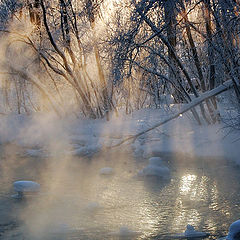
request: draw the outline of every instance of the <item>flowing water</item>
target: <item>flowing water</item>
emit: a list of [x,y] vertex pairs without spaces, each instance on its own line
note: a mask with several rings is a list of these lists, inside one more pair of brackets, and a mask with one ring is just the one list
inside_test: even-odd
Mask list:
[[[197,158],[175,155],[168,155],[162,156],[166,165],[170,168],[171,176],[170,180],[153,179],[141,179],[135,176],[138,171],[147,165],[147,159],[135,159],[123,154],[115,155],[108,154],[94,159],[83,159],[77,158],[60,160],[25,158],[20,157],[11,161],[5,157],[1,158],[0,213],[0,239],[42,239],[67,239],[71,240],[76,239],[90,240],[99,239],[172,239],[168,236],[178,233],[184,232],[187,224],[192,224],[198,231],[205,231],[211,234],[208,239],[216,239],[221,236],[226,235],[229,225],[240,217],[240,169],[232,163],[223,159]],[[43,190],[37,195],[27,196],[22,201],[11,198],[13,180],[35,180],[41,184]],[[114,167],[114,174],[110,176],[100,176],[99,169],[106,166]],[[132,230],[132,235],[127,237],[123,234],[125,227]],[[6,165],[7,159],[11,164]]]

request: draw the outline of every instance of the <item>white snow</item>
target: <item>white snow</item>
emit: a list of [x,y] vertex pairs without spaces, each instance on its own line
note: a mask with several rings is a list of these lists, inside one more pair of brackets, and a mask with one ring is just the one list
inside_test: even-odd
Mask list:
[[[71,117],[59,119],[58,117],[47,113],[41,114],[39,113],[34,116],[21,115],[13,114],[0,116],[0,143],[4,144],[12,142],[22,147],[26,148],[26,155],[34,157],[43,156],[48,152],[50,156],[58,152],[60,156],[62,153],[80,157],[91,156],[97,153],[103,148],[107,148],[115,145],[124,139],[152,126],[156,125],[163,120],[168,118],[170,112],[162,109],[143,109],[128,115],[120,114],[119,118],[114,116],[108,121],[101,119],[97,120],[75,119]],[[239,132],[235,131],[229,132],[229,130],[224,128],[224,124],[206,125],[199,126],[193,119],[191,112],[186,112],[181,116],[139,137],[133,142],[127,142],[123,144],[125,150],[130,152],[138,159],[160,156],[164,153],[178,153],[190,155],[197,157],[217,157],[232,160],[240,164]],[[178,112],[179,105],[171,105],[169,111],[173,114]],[[51,149],[53,145],[58,145],[57,149]],[[223,112],[220,107],[221,115],[224,115],[224,110]]]
[[162,158],[158,157],[152,157],[148,159],[149,163],[147,166],[138,172],[138,176],[141,177],[146,177],[151,176],[160,177],[164,179],[169,179],[170,175],[170,171],[168,167],[164,165]]
[[76,148],[68,153],[74,156],[84,157],[87,156],[91,156],[95,153],[97,153],[101,148],[101,146],[97,144],[96,145],[92,145]]
[[[35,116],[17,115],[12,114],[0,116],[0,144],[12,143],[23,149],[26,156],[36,157],[49,156],[51,157],[55,155],[61,160],[61,156],[66,154],[81,159],[80,157],[93,156],[103,149],[108,150],[109,147],[115,145],[124,139],[151,127],[168,118],[169,112],[161,109],[143,109],[128,115],[121,114],[118,118],[114,116],[108,121],[102,119],[98,120],[92,120],[68,118],[64,118],[60,119],[55,116],[39,113]],[[170,173],[169,168],[164,165],[164,153],[183,154],[190,155],[196,157],[207,157],[224,158],[228,160],[233,161],[240,165],[240,133],[236,131],[229,132],[223,123],[212,125],[197,125],[190,112],[186,112],[182,116],[171,121],[139,137],[133,141],[126,142],[121,146],[121,150],[126,151],[133,155],[140,164],[147,162],[148,165],[139,172],[138,176],[152,176],[169,179]],[[113,174],[115,169],[109,166],[115,166],[110,162],[119,159],[111,159],[111,155],[105,163],[100,162],[96,170],[97,175],[103,175],[106,177]],[[126,228],[120,228],[120,230],[115,232],[119,235],[130,235],[136,233]],[[182,233],[177,237],[184,237],[199,234],[206,234],[194,230]],[[89,203],[88,210],[93,211],[99,207],[97,203]],[[16,191],[31,191],[24,184],[22,190],[16,184]],[[179,107],[178,105],[172,105],[169,110],[175,114]],[[231,227],[228,236],[231,240]],[[223,116],[224,111],[220,112]],[[162,159],[158,157],[162,155]]]
[[187,225],[187,228],[184,233],[185,237],[191,237],[189,238],[194,237],[196,238],[197,237],[204,237],[210,234],[208,234],[208,233],[196,231],[194,227],[191,225]]
[[228,234],[226,238],[228,240],[233,240],[235,239],[235,235],[238,234],[240,234],[240,220],[238,220],[234,222],[230,225]]
[[204,238],[210,235],[209,233],[197,231],[195,230],[194,226],[190,225],[187,225],[186,229],[184,233],[181,233],[174,235],[171,236],[172,239],[200,239]]

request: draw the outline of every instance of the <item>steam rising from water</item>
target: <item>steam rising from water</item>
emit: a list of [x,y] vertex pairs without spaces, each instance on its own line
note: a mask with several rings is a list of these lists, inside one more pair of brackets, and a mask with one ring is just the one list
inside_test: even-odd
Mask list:
[[[94,136],[93,129],[96,122],[88,120],[87,126],[70,118],[61,120],[54,114],[37,114],[30,118],[19,117],[14,130],[1,127],[1,131],[5,130],[9,133],[17,135],[15,144],[8,144],[1,152],[3,156],[1,163],[1,175],[3,182],[7,184],[3,192],[7,194],[14,180],[33,180],[41,183],[41,194],[34,196],[28,197],[26,201],[18,202],[11,202],[14,210],[12,214],[17,219],[21,227],[19,231],[28,239],[97,239],[96,235],[101,239],[113,239],[112,232],[117,233],[121,227],[128,226],[128,228],[141,234],[137,238],[144,239],[160,233],[165,235],[172,231],[183,232],[187,224],[192,224],[198,229],[202,230],[202,226],[216,232],[216,215],[219,222],[227,218],[230,222],[230,216],[232,205],[229,199],[232,184],[235,178],[231,173],[227,183],[222,182],[228,173],[224,168],[224,161],[217,163],[218,171],[213,167],[205,169],[202,160],[178,155],[173,158],[162,158],[170,166],[173,177],[170,181],[154,180],[139,181],[134,177],[138,171],[148,164],[147,159],[133,159],[130,150],[127,146],[113,151],[99,152],[90,158],[70,155],[76,147],[83,148],[90,142],[97,144],[103,143],[105,137],[112,133],[117,136],[116,126],[111,132],[111,127],[104,129],[102,125],[96,126],[94,131],[98,133],[99,138]],[[48,157],[34,158],[24,155],[26,149],[30,148],[41,149],[46,152]],[[98,171],[104,167],[113,167],[115,175],[110,176],[101,176]],[[114,124],[121,129],[127,125],[123,120]],[[222,174],[220,179],[213,177],[215,173]],[[6,126],[8,125],[8,117],[6,117]],[[207,164],[213,164],[210,159]],[[220,205],[224,201],[224,208]],[[91,140],[86,138],[91,136]],[[75,124],[76,128],[72,129]]]
[[[73,145],[70,132],[68,126],[72,124],[72,119],[65,120],[61,120],[53,113],[46,114],[36,114],[31,117],[14,116],[18,119],[14,132],[9,127],[8,117],[5,118],[5,128],[3,127],[4,121],[2,123],[1,132],[6,131],[6,136],[15,135],[15,144],[7,144],[2,153],[5,161],[1,161],[1,176],[7,184],[5,191],[6,194],[11,188],[11,184],[16,180],[33,180],[41,183],[41,193],[38,195],[26,197],[26,201],[13,203],[17,211],[13,213],[21,223],[21,230],[28,239],[52,239],[56,236],[72,233],[83,232],[85,228],[91,227],[99,229],[101,224],[100,217],[94,218],[99,209],[88,203],[96,202],[100,208],[105,209],[107,216],[112,209],[119,208],[117,199],[124,198],[111,181],[116,177],[109,178],[100,176],[98,171],[103,167],[110,166],[117,170],[123,178],[128,178],[132,175],[127,170],[129,165],[126,167],[128,160],[125,155],[120,152],[103,156],[104,152],[97,154],[96,158],[91,158],[75,157],[70,154],[74,146],[82,147],[82,141],[78,144]],[[29,147],[37,149],[43,149],[47,154],[48,158],[32,158],[24,154]],[[112,231],[117,231],[119,226],[114,226]],[[111,232],[106,225],[101,228],[106,228],[106,232]],[[124,218],[120,221],[124,224]],[[81,125],[77,127],[81,130]]]
[[[21,224],[21,229],[27,239],[66,239],[65,234],[88,235],[85,231],[100,232],[99,239],[111,232],[117,232],[121,226],[128,225],[133,231],[144,232],[143,238],[159,233],[160,227],[164,234],[173,229],[185,229],[186,224],[200,224],[204,216],[198,211],[199,206],[210,208],[214,213],[219,210],[219,193],[216,181],[209,187],[211,179],[205,176],[198,177],[196,173],[183,173],[172,182],[165,182],[137,181],[133,177],[143,166],[143,162],[136,163],[131,157],[131,151],[124,146],[126,153],[121,148],[115,152],[100,152],[90,159],[71,155],[76,148],[81,149],[91,142],[93,146],[100,145],[106,136],[112,135],[116,137],[110,141],[118,141],[122,136],[123,128],[125,133],[131,133],[132,125],[127,123],[121,118],[111,127],[106,124],[106,128],[96,127],[97,135],[93,133],[94,122],[86,127],[83,120],[80,127],[71,117],[59,120],[55,113],[47,111],[43,113],[36,113],[31,116],[6,116],[1,119],[1,135],[16,141],[4,147],[2,145],[1,176],[3,184],[3,192],[7,193],[11,187],[11,183],[16,180],[35,180],[41,184],[42,191],[40,195],[33,196],[26,201],[13,203],[13,214]],[[15,44],[16,35],[13,39],[6,38],[0,53],[4,60],[1,64],[1,71],[8,70],[9,65],[14,67],[31,69],[30,73],[40,82],[43,80],[35,68],[34,59],[36,55],[22,43]],[[187,150],[193,154],[197,151],[191,144],[194,139],[194,135],[181,143],[178,138],[173,139],[163,135],[159,132],[157,137],[165,140],[156,143],[158,152],[168,151],[163,147],[174,145],[176,149]],[[46,153],[47,158],[34,158],[24,155],[29,147]],[[14,25],[12,30],[29,35],[33,30],[31,25]],[[116,174],[110,177],[99,176],[99,169],[106,166],[113,167]],[[221,217],[227,218],[230,213],[229,209],[230,203],[226,201],[225,208],[220,211]],[[146,139],[139,140],[139,145],[147,145],[150,149],[153,144]],[[183,124],[175,124],[172,131],[176,133],[182,130]],[[34,97],[39,106],[46,100],[38,95]],[[72,138],[74,134],[83,137],[74,142]],[[211,217],[207,222],[214,228],[214,221]],[[18,58],[15,53],[20,51],[23,55]],[[169,214],[173,222],[166,222]],[[15,81],[19,80],[18,76],[14,76]],[[65,98],[72,101],[67,94]],[[163,128],[169,128],[173,127],[168,125]],[[187,129],[187,134],[193,134]],[[92,140],[84,139],[90,136]],[[179,167],[183,161],[179,161]],[[67,108],[62,110],[67,112]],[[198,201],[199,197],[203,201]]]

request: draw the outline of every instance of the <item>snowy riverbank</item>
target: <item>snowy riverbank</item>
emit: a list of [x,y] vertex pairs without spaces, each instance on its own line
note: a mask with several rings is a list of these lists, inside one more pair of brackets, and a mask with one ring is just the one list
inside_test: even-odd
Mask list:
[[[64,119],[59,119],[55,116],[50,114],[35,114],[34,116],[18,115],[13,114],[1,116],[0,127],[0,143],[4,144],[9,142],[13,142],[21,146],[25,149],[25,154],[34,157],[46,157],[60,150],[66,154],[81,156],[87,156],[92,155],[103,148],[115,145],[123,139],[150,127],[168,116],[169,112],[157,109],[155,110],[146,109],[134,112],[132,115],[122,115],[118,117],[113,116],[109,122],[103,119],[95,120],[78,119],[69,117]],[[133,153],[137,157],[148,157],[165,153],[181,153],[199,157],[211,156],[212,157],[223,157],[236,162],[240,164],[239,132],[230,132],[221,124],[210,126],[206,125],[202,126],[198,126],[192,119],[190,113],[187,113],[182,116],[137,138],[133,143],[124,143],[127,149]]]

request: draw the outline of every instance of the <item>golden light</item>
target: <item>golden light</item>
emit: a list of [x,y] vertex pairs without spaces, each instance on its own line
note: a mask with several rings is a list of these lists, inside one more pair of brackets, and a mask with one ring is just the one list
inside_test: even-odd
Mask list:
[[179,187],[180,191],[180,194],[185,195],[189,193],[190,193],[191,190],[193,185],[197,178],[197,176],[192,174],[186,174],[188,175],[184,175],[181,179],[180,188]]

